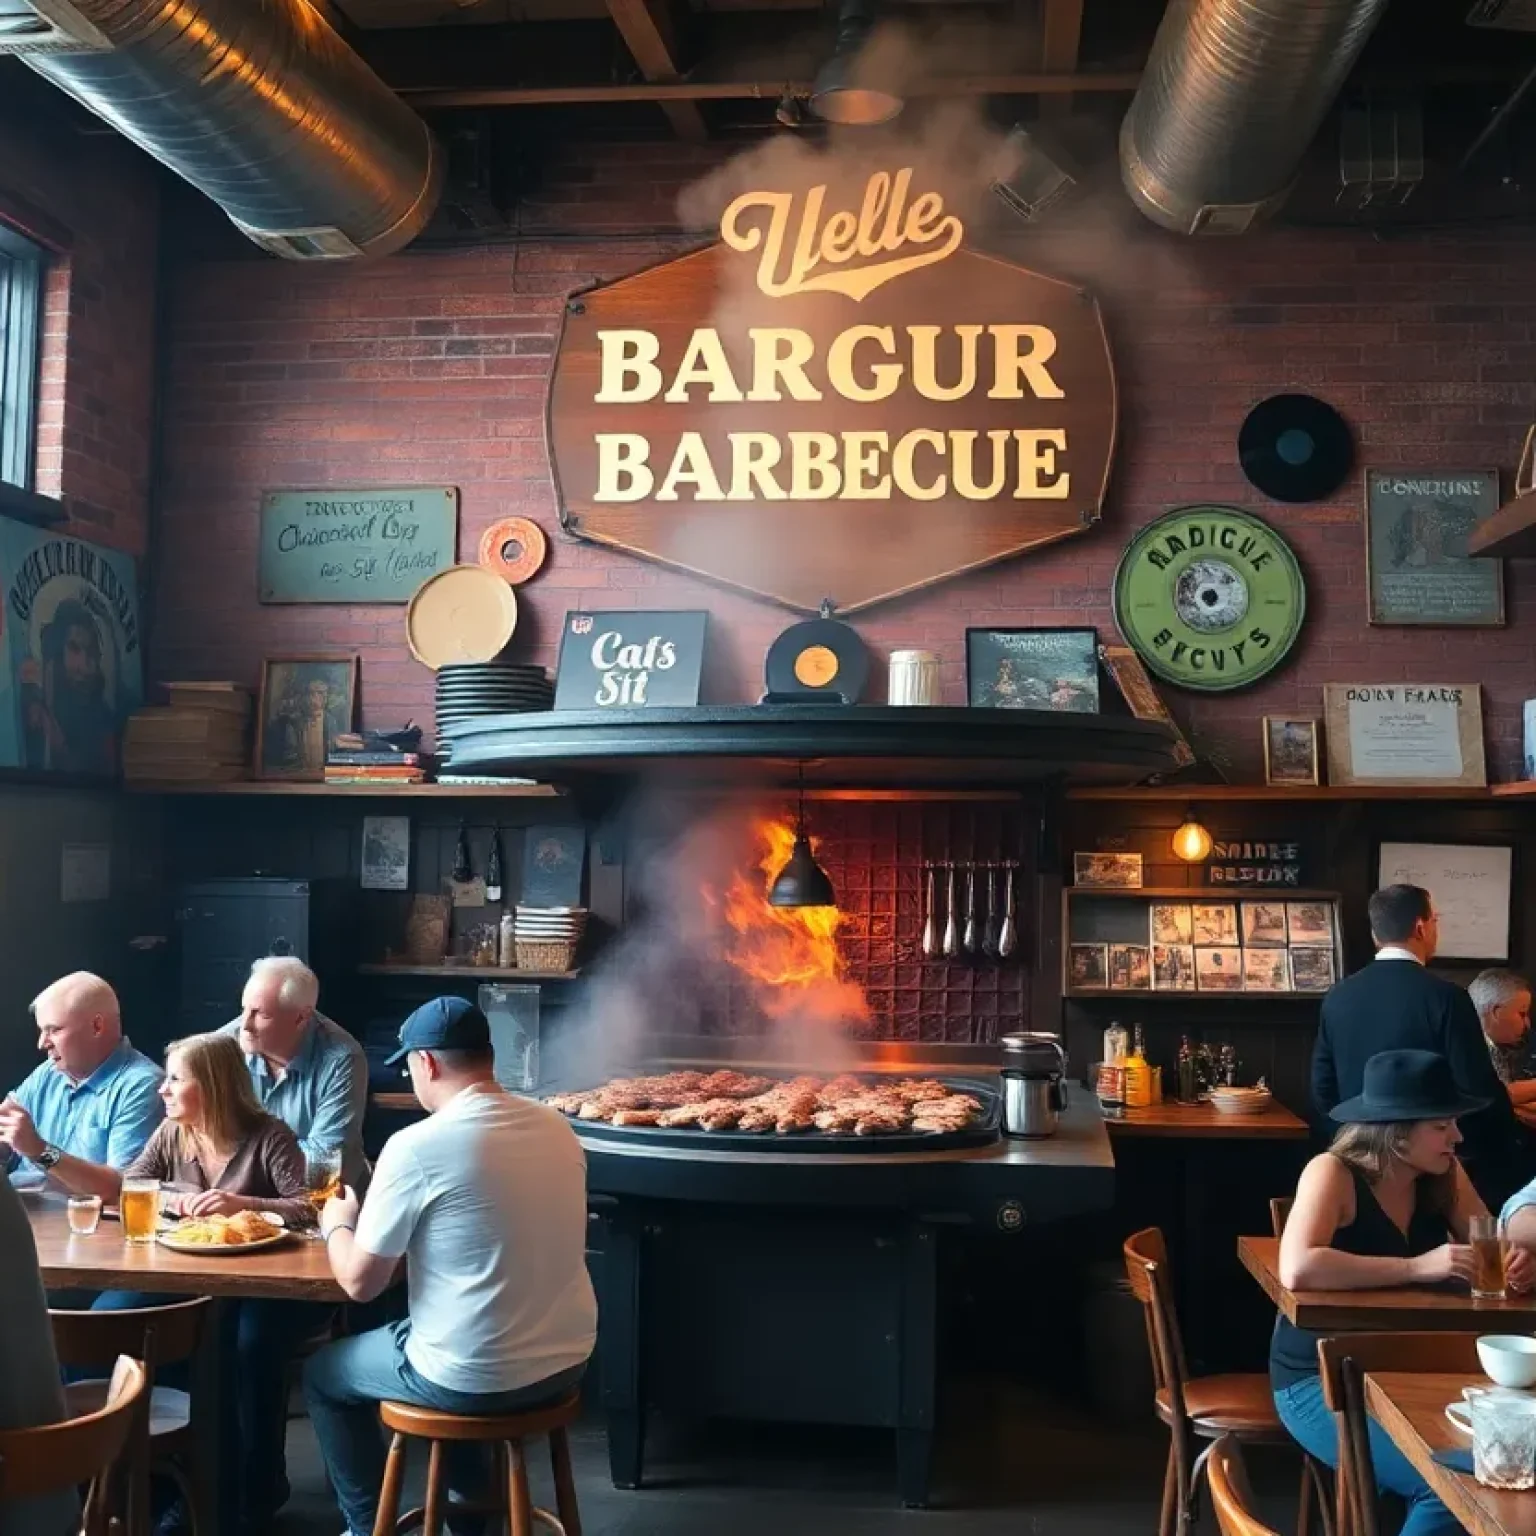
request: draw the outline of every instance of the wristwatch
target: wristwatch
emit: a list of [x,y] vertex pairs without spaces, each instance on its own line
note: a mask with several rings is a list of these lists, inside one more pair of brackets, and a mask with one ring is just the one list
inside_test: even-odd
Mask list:
[[51,1171],[64,1156],[62,1149],[54,1145],[49,1144],[44,1147],[35,1160],[40,1168],[46,1171]]

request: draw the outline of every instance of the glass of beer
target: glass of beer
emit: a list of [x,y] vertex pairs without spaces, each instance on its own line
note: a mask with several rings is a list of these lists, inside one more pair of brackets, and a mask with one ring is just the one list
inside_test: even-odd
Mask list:
[[1505,1263],[1506,1259],[1506,1243],[1499,1229],[1497,1218],[1487,1214],[1471,1217],[1469,1234],[1474,1266],[1470,1293],[1474,1299],[1503,1299],[1506,1295]]
[[122,1183],[120,1198],[120,1215],[125,1241],[141,1245],[155,1241],[161,1202],[161,1189],[159,1181],[150,1179],[125,1179]]
[[97,1229],[101,1215],[103,1203],[100,1196],[72,1196],[67,1203],[67,1213],[70,1232],[75,1235],[92,1235]]
[[306,1181],[308,1197],[318,1215],[328,1200],[342,1193],[341,1172],[342,1156],[340,1147],[314,1148],[306,1154]]

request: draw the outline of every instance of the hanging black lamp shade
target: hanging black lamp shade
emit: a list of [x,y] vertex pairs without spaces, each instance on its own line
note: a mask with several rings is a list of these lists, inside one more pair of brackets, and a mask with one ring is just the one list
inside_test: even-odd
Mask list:
[[837,903],[830,878],[815,859],[802,826],[797,832],[790,857],[773,882],[768,895],[769,905],[781,908],[810,907],[835,907]]
[[809,99],[810,109],[823,121],[846,126],[876,126],[890,121],[902,111],[905,99],[886,81],[872,78],[869,63],[860,64],[859,57],[877,21],[874,0],[842,0],[835,49],[817,73]]

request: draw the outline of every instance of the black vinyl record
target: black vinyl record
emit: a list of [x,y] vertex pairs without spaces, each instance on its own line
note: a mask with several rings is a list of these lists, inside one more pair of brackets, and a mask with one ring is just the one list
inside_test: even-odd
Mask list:
[[1281,394],[1262,401],[1251,410],[1240,429],[1238,442],[1240,463],[1246,477],[1256,488],[1273,499],[1294,504],[1325,499],[1339,488],[1350,472],[1354,449],[1348,426],[1333,407],[1307,394]]
[[767,651],[765,670],[766,702],[782,703],[827,701],[850,705],[858,703],[869,675],[869,654],[862,640],[851,626],[831,618],[819,618],[794,624],[780,634]]

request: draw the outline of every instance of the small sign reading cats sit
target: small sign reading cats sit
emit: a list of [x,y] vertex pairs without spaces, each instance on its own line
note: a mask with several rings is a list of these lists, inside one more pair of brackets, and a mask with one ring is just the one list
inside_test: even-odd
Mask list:
[[651,707],[688,707],[698,704],[707,613],[702,611],[644,612],[627,610],[603,613],[575,612],[566,615],[559,656],[555,702],[556,710]]

